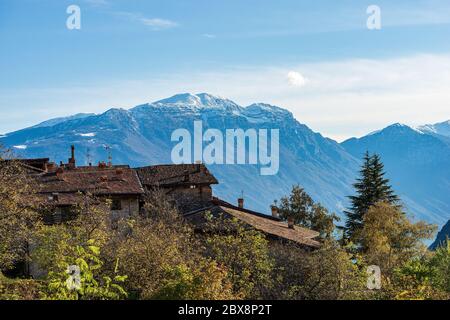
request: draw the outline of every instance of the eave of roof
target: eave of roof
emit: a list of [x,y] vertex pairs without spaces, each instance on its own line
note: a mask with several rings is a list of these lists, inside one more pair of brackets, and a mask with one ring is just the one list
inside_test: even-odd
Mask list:
[[289,240],[309,247],[316,248],[320,247],[321,243],[313,239],[319,236],[318,232],[296,225],[293,229],[288,227],[287,223],[280,219],[257,212],[234,206],[220,199],[214,199],[212,206],[194,211],[184,215],[189,219],[193,218],[197,215],[209,211],[219,211],[234,217],[243,222],[262,232],[272,236]]
[[319,235],[317,232],[298,226],[293,229],[288,227],[287,223],[281,221],[277,221],[250,214],[247,212],[226,207],[220,207],[223,211],[244,222],[250,225],[256,229],[270,235],[282,238],[313,247],[319,247],[320,243],[313,239]]

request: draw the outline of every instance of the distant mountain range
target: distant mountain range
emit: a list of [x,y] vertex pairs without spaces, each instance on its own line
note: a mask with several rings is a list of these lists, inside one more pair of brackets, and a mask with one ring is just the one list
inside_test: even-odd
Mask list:
[[417,127],[417,131],[418,130],[423,133],[426,133],[434,135],[438,135],[448,137],[450,137],[450,120],[432,125],[426,125]]
[[431,250],[434,250],[439,247],[444,245],[450,238],[450,220],[449,220],[438,234],[436,239],[432,244],[430,247]]
[[0,144],[14,149],[21,157],[49,157],[56,161],[67,159],[70,144],[76,144],[78,162],[85,164],[91,162],[106,161],[110,151],[114,163],[123,163],[138,166],[171,162],[171,151],[176,142],[171,142],[171,134],[175,129],[186,128],[192,132],[194,120],[202,120],[204,129],[213,128],[221,130],[238,128],[245,129],[280,129],[280,170],[276,176],[260,176],[258,165],[215,165],[209,166],[220,182],[214,193],[233,204],[243,191],[247,207],[269,213],[269,206],[273,201],[290,192],[292,185],[301,184],[313,198],[340,215],[348,203],[347,196],[353,194],[352,184],[357,176],[362,154],[367,150],[381,154],[392,183],[410,211],[416,217],[442,226],[450,217],[450,126],[449,122],[415,128],[397,124],[358,139],[350,139],[340,144],[313,131],[296,120],[289,111],[275,106],[259,103],[243,107],[230,100],[203,93],[199,94],[179,94],[167,99],[138,106],[129,110],[111,109],[102,114],[79,114],[72,117],[53,119],[35,126],[0,136]]
[[[358,139],[353,138],[343,142],[342,146],[352,155],[360,159],[366,151],[380,153],[388,175],[393,186],[408,208],[414,213],[417,218],[441,224],[446,222],[450,217],[450,144],[449,137],[425,130],[416,129],[400,124],[394,124],[384,129]],[[445,127],[439,123],[440,128]],[[448,121],[446,125],[450,128]],[[425,126],[429,128],[434,126]]]

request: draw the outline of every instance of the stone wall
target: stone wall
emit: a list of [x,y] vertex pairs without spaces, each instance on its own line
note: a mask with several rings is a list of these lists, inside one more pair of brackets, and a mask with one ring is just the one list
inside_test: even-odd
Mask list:
[[191,187],[177,187],[172,189],[168,194],[173,201],[177,207],[182,213],[186,213],[192,211],[210,206],[212,198],[212,190],[210,186],[195,186],[195,188]]
[[111,210],[111,215],[113,219],[117,219],[129,217],[130,216],[139,214],[139,200],[137,197],[131,198],[133,197],[122,197],[118,198],[115,198],[115,200],[120,201],[121,205],[121,209],[119,210]]

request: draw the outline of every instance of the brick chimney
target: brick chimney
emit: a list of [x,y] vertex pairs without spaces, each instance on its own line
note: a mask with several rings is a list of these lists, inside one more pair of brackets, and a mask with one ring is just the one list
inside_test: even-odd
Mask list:
[[294,218],[292,217],[288,217],[287,222],[288,220],[288,227],[291,229],[295,229],[295,227]]
[[242,197],[240,198],[238,198],[238,207],[240,208],[244,208],[244,198]]
[[58,179],[62,179],[63,177],[64,172],[64,168],[63,167],[59,167],[56,171],[56,176]]
[[75,147],[73,144],[71,147],[71,158],[69,158],[68,163],[68,167],[73,169],[74,168],[76,167],[75,152]]
[[278,207],[274,205],[272,205],[271,208],[271,212],[273,217],[278,218],[279,218],[279,216]]

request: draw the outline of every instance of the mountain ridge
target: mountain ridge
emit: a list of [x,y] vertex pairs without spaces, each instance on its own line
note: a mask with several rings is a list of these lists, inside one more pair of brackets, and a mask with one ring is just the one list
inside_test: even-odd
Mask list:
[[383,160],[388,177],[396,190],[409,208],[416,214],[417,218],[442,225],[450,218],[450,202],[448,198],[448,192],[450,188],[450,145],[445,137],[433,135],[402,124],[394,124],[360,138],[352,138],[340,143],[354,157],[362,157],[366,151],[379,154]]
[[[47,125],[30,127],[9,133],[4,137],[0,137],[0,142],[10,147],[21,146],[15,150],[23,157],[38,157],[47,156],[57,161],[64,160],[69,144],[75,144],[82,163],[107,159],[108,153],[105,146],[109,146],[116,163],[127,163],[133,166],[139,166],[164,163],[171,163],[170,151],[174,144],[171,140],[171,133],[176,129],[185,128],[192,132],[194,121],[202,121],[205,130],[209,128],[217,128],[221,130],[238,128],[247,129],[272,129],[276,128],[280,130],[280,170],[278,175],[270,177],[261,177],[257,165],[234,166],[210,165],[212,172],[218,177],[220,184],[214,189],[217,195],[233,203],[244,190],[248,208],[268,213],[270,204],[276,199],[289,193],[293,184],[300,184],[318,201],[322,202],[327,208],[342,215],[343,208],[348,205],[347,196],[354,194],[352,184],[356,180],[361,158],[359,154],[348,150],[349,141],[356,143],[362,138],[349,139],[341,144],[312,130],[306,125],[299,122],[289,110],[263,103],[254,103],[244,107],[239,105],[231,100],[204,93],[196,94],[184,93],[150,103],[145,103],[129,109],[112,108],[102,113],[68,117],[63,121],[59,118],[46,121]],[[365,137],[374,137],[378,139],[381,131],[383,136],[392,131],[393,135],[411,134],[427,136],[433,136],[404,125],[396,124]],[[443,218],[426,210],[426,203],[416,204],[413,200],[412,211],[428,221],[443,224]]]

